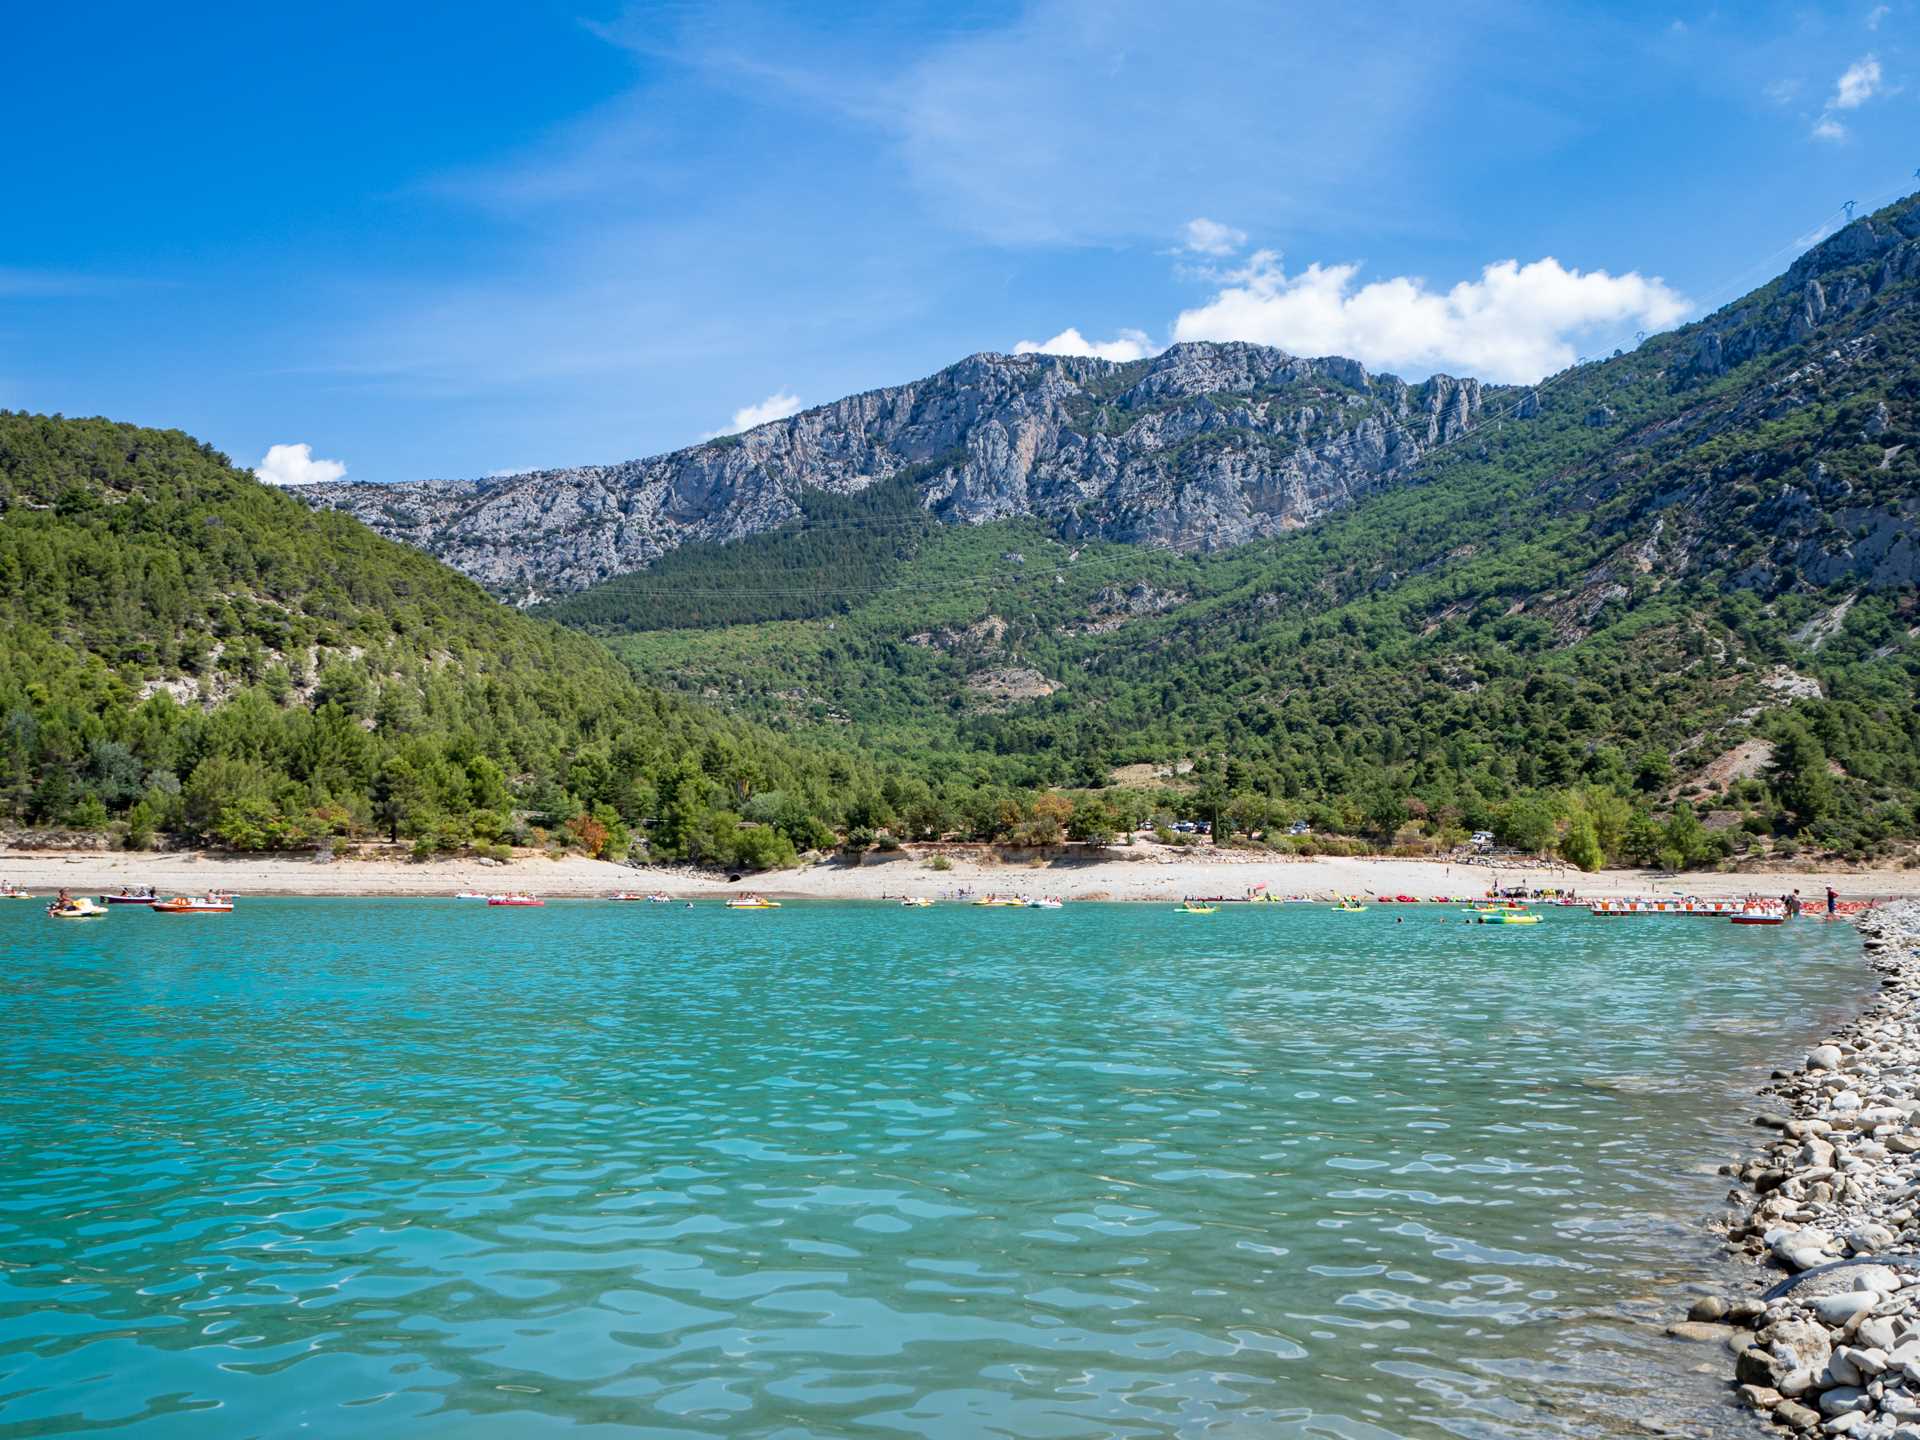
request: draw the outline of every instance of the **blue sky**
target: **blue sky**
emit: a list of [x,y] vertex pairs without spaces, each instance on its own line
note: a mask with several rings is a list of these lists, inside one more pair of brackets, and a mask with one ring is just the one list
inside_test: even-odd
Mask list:
[[328,6],[34,7],[11,18],[0,130],[14,138],[0,232],[0,405],[184,427],[252,466],[277,445],[276,474],[398,480],[635,458],[792,407],[925,375],[971,352],[1035,343],[1129,357],[1183,338],[1253,338],[1308,353],[1349,352],[1381,368],[1527,378],[1720,304],[1779,270],[1849,198],[1873,206],[1920,183],[1920,0],[1821,5],[1094,3],[828,5],[484,3],[408,8],[347,2]]

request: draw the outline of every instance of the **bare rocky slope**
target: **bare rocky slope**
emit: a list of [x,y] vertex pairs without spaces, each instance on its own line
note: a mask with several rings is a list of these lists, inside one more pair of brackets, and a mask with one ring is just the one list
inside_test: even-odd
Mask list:
[[1022,517],[1043,518],[1065,535],[1214,550],[1302,526],[1398,479],[1433,446],[1468,431],[1483,408],[1481,383],[1438,375],[1415,386],[1342,358],[1302,359],[1271,348],[1241,344],[1183,344],[1151,359],[1124,364],[1049,355],[977,354],[924,380],[856,395],[748,431],[651,459],[475,480],[391,485],[329,484],[301,491],[310,503],[351,513],[383,534],[426,550],[505,597],[524,602],[576,590],[637,569],[689,541],[728,541],[778,528],[800,517],[805,491],[852,494],[882,480],[906,480],[935,517],[971,523]]

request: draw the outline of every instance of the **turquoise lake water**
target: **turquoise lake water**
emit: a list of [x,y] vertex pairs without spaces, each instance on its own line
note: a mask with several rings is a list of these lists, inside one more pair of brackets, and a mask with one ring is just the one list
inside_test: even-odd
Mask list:
[[1602,921],[1568,910],[1531,929],[1462,926],[1440,906],[1346,916],[1298,906],[1231,907],[1197,918],[1160,906],[1078,905],[1056,912],[802,904],[763,914],[580,902],[510,912],[468,902],[244,900],[236,915],[53,922],[24,902],[0,910],[0,1435],[275,1436],[1025,1436],[1347,1437],[1611,1435],[1654,1413],[1689,1435],[1724,1426],[1724,1357],[1659,1337],[1717,1255],[1696,1224],[1725,1192],[1712,1167],[1751,1143],[1752,1085],[1869,985],[1851,928],[1806,922],[1769,932],[1681,918]]

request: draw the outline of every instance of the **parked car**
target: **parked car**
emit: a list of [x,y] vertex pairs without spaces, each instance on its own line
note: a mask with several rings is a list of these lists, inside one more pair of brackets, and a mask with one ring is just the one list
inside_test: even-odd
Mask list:
[[1481,830],[1474,832],[1471,838],[1471,843],[1483,849],[1489,847],[1493,844],[1495,837],[1492,831]]
[[1288,835],[1294,837],[1308,836],[1312,834],[1311,826],[1304,822],[1295,822],[1289,826]]

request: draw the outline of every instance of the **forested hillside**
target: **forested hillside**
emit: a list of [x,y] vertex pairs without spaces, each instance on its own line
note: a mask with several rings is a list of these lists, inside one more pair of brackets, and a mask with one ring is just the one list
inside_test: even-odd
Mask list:
[[552,838],[596,852],[624,856],[632,828],[644,824],[654,853],[736,863],[775,861],[830,838],[849,801],[877,783],[859,758],[776,741],[745,723],[642,686],[596,642],[505,608],[437,561],[259,483],[183,433],[0,412],[0,814],[17,823],[86,828],[145,844],[166,833],[244,849],[314,844],[331,837],[391,833],[426,851]]
[[[1193,347],[1133,365],[983,359],[639,469],[653,521],[699,511],[663,558],[549,607],[574,630],[507,608],[435,560],[254,480],[186,436],[107,423],[0,413],[0,815],[19,823],[89,829],[145,845],[167,835],[253,849],[390,833],[426,852],[513,840],[742,865],[781,863],[807,847],[953,835],[1044,844],[1186,815],[1287,846],[1447,846],[1476,828],[1589,867],[1607,858],[1697,864],[1741,852],[1901,856],[1920,834],[1920,213],[1910,200],[1845,228],[1772,283],[1697,324],[1525,390],[1401,381],[1247,346]],[[603,474],[574,494],[591,569],[636,538]],[[448,538],[518,576],[509,536]],[[459,515],[546,492],[513,486]],[[440,514],[431,488],[402,530]]]
[[[1172,774],[1181,804],[1253,830],[1285,818],[1377,837],[1492,827],[1520,845],[1636,858],[1817,845],[1858,857],[1896,851],[1920,832],[1920,612],[1920,216],[1911,200],[1852,224],[1772,283],[1697,324],[1525,391],[1486,391],[1479,425],[1427,455],[1408,478],[1296,533],[1209,556],[1071,539],[1031,521],[906,533],[892,520],[703,551],[669,588],[628,576],[555,607],[569,621],[591,624],[651,602],[656,620],[614,643],[647,677],[720,696],[741,713],[915,767],[936,793],[923,829],[959,816],[978,829],[979,786],[1066,787],[1096,797],[1136,765]],[[847,548],[862,534],[893,568],[864,585],[782,584],[783,556],[826,541]],[[725,596],[723,614],[762,622],[698,629],[699,598]]]

